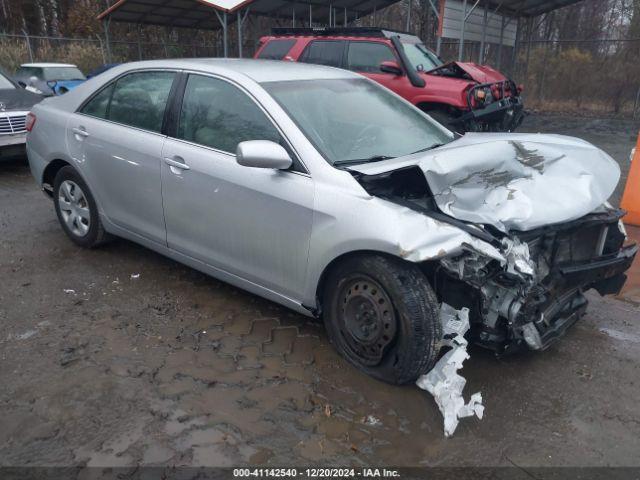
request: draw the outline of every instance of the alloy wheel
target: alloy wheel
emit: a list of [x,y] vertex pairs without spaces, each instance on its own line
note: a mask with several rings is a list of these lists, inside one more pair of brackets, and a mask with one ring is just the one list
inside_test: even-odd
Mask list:
[[58,204],[62,218],[70,231],[75,235],[79,237],[84,237],[89,232],[91,221],[89,205],[86,197],[83,191],[76,183],[71,180],[65,180],[60,185],[58,196]]

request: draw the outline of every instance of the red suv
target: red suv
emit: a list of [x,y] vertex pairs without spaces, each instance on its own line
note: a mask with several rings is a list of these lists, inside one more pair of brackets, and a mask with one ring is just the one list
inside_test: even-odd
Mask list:
[[454,62],[444,63],[414,35],[377,28],[359,27],[355,28],[274,28],[271,36],[262,37],[255,58],[304,62],[343,68],[357,72],[387,87],[453,130],[460,132],[471,131],[514,131],[524,118],[523,104],[520,95],[522,88],[493,68],[473,63]]

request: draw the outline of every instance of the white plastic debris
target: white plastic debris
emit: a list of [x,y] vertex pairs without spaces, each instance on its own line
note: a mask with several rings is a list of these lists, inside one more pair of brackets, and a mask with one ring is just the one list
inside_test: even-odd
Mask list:
[[363,419],[363,423],[369,426],[371,426],[378,427],[382,425],[382,421],[376,417],[372,415],[368,415]]
[[457,310],[443,302],[440,312],[440,318],[443,327],[444,345],[452,347],[436,364],[432,370],[417,380],[418,387],[427,391],[432,394],[444,418],[444,433],[446,437],[450,437],[456,429],[460,418],[475,416],[482,420],[484,410],[481,393],[476,393],[472,395],[469,402],[465,403],[462,393],[467,380],[456,372],[462,368],[464,361],[470,357],[466,351],[468,343],[463,336],[469,328],[469,310],[465,308]]
[[74,294],[76,293],[75,290],[71,289],[63,289],[64,293],[69,294]]
[[131,274],[130,277],[132,279],[137,279],[141,276],[140,275],[139,273],[135,274]]

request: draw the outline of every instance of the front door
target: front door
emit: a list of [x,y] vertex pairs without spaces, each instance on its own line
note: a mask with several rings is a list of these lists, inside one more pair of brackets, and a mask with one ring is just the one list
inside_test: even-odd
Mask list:
[[134,72],[120,78],[103,89],[70,118],[67,127],[67,141],[74,161],[86,163],[83,171],[103,213],[114,224],[154,241],[165,244],[166,238],[162,206],[161,185],[161,162],[163,145],[166,137],[161,133],[164,115],[175,72]]
[[401,90],[407,85],[408,81],[405,75],[396,75],[391,73],[381,72],[380,65],[386,61],[392,61],[400,64],[393,51],[386,43],[371,41],[349,41],[346,59],[346,68],[361,74],[383,85],[396,93],[400,94]]
[[167,139],[163,150],[162,181],[163,201],[169,247],[205,263],[294,299],[300,298],[304,286],[312,221],[314,186],[310,176],[296,168],[286,171],[246,167],[237,164],[235,154],[237,143],[249,140],[269,140],[284,144],[281,134],[259,106],[245,91],[223,79],[193,74],[188,77],[175,137]]

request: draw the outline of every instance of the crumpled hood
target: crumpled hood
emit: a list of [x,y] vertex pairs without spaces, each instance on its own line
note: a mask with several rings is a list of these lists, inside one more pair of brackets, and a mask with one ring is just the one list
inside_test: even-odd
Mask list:
[[586,141],[572,137],[544,134],[468,133],[463,137],[432,151],[380,162],[360,165],[348,168],[367,175],[374,175],[417,164],[424,173],[437,205],[442,212],[463,221],[492,225],[505,233],[511,230],[527,231],[543,226],[575,220],[593,211],[609,199],[619,181],[620,171],[618,164],[607,154]]
[[429,73],[437,72],[439,70],[447,67],[453,64],[455,65],[471,77],[475,81],[479,83],[487,83],[500,82],[506,80],[506,78],[503,74],[489,66],[476,64],[471,62],[450,62],[430,71]]

